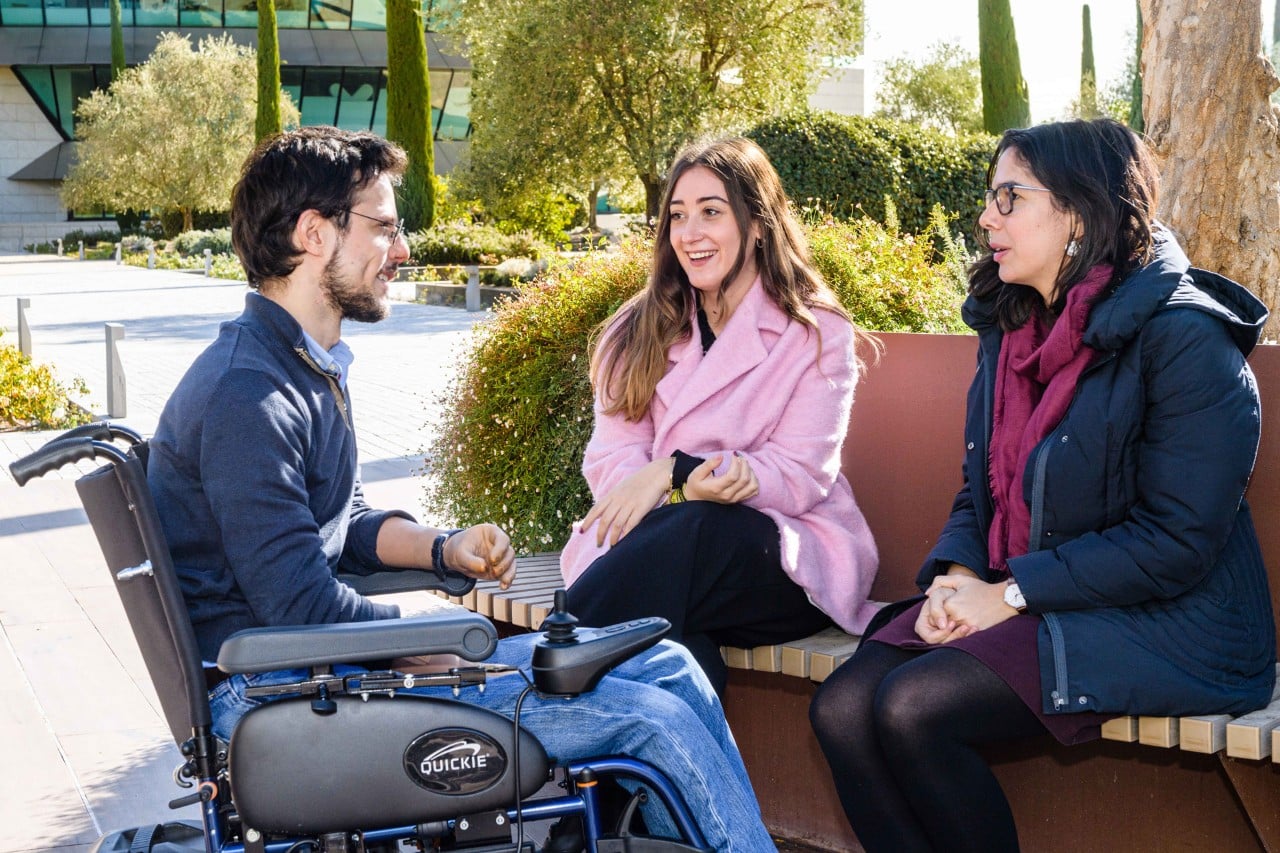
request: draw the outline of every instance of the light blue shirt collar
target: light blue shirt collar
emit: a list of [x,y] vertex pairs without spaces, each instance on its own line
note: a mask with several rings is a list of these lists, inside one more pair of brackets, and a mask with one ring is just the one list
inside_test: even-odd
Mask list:
[[338,381],[340,388],[345,389],[349,369],[354,360],[354,353],[341,339],[330,349],[326,350],[304,330],[302,334],[304,343],[310,356],[322,370],[331,375]]

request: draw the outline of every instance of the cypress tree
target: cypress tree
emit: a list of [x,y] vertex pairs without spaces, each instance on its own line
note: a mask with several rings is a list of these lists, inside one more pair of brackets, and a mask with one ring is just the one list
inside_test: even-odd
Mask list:
[[979,57],[982,85],[984,129],[989,133],[998,134],[1009,128],[1027,126],[1031,124],[1028,88],[1022,74],[1014,24],[1009,0],[979,0]]
[[408,155],[409,165],[400,188],[400,212],[410,232],[429,228],[434,218],[433,137],[431,130],[430,88],[421,0],[387,0],[387,137],[404,148]]
[[117,79],[126,67],[126,61],[123,41],[121,0],[109,0],[110,26],[111,80]]
[[275,0],[258,0],[257,99],[257,107],[255,127],[255,141],[259,141],[283,131],[280,103],[281,78]]
[[1082,118],[1092,119],[1098,116],[1096,72],[1091,31],[1091,14],[1089,5],[1085,3],[1082,7],[1082,54],[1080,92],[1080,114]]
[[1142,103],[1143,97],[1142,62],[1143,22],[1140,5],[1135,3],[1137,14],[1137,21],[1134,72],[1131,93],[1130,112],[1128,124],[1133,131],[1140,134],[1144,132],[1145,126]]

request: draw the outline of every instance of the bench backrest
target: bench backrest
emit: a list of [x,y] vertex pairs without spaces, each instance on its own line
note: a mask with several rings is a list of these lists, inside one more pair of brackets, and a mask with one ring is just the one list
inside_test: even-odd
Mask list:
[[[876,336],[884,343],[884,355],[859,384],[844,447],[842,467],[875,536],[882,564],[871,596],[877,600],[890,601],[915,593],[914,577],[941,530],[961,481],[963,420],[966,394],[976,366],[976,336],[885,333]],[[1266,417],[1268,401],[1280,401],[1280,346],[1259,346],[1249,360],[1256,375],[1264,409],[1263,429],[1257,462],[1247,496],[1253,512],[1270,578],[1273,609],[1280,621],[1280,458],[1280,426]]]

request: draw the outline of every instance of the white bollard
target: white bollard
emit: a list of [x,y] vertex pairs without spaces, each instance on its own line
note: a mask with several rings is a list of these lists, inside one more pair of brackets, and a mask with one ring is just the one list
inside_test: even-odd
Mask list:
[[479,281],[479,271],[478,266],[467,266],[468,278],[465,294],[465,307],[468,312],[481,311]]
[[82,261],[85,260],[84,240],[79,241],[78,259]]
[[212,254],[211,249],[206,248],[203,250],[204,258],[204,273],[206,277],[212,277]]
[[58,256],[62,256],[64,251],[63,242],[63,238],[59,238],[56,240],[57,252]]
[[122,242],[115,242],[115,252],[114,256],[115,262],[119,266],[122,262]]
[[31,302],[30,298],[17,297],[17,315],[18,331],[19,351],[28,357],[32,356],[32,346],[29,322],[26,311],[30,306]]
[[127,415],[126,398],[126,381],[122,362],[117,345],[125,336],[125,328],[122,323],[105,323],[107,386],[107,416],[111,418],[121,418]]
[[148,253],[147,268],[153,270],[156,268],[156,253],[154,245],[149,248]]

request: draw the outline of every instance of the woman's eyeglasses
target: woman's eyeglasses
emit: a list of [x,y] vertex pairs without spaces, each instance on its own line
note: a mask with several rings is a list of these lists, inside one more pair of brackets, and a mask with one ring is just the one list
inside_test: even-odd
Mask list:
[[382,227],[391,231],[391,242],[395,243],[405,231],[405,220],[401,219],[394,223],[390,221],[363,214],[351,209],[346,209],[346,212],[374,222],[378,224]]
[[1006,215],[1012,214],[1014,202],[1018,197],[1017,191],[1031,191],[1052,192],[1048,189],[1043,187],[1037,187],[1008,182],[984,191],[985,203],[988,207],[994,200],[999,214]]

